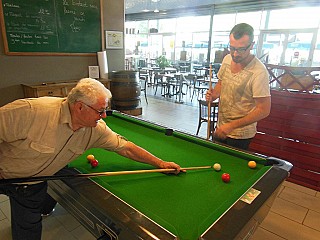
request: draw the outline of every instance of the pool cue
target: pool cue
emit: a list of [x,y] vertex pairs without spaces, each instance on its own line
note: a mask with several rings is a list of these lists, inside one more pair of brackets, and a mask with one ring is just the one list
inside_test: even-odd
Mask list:
[[[85,178],[93,177],[106,176],[111,176],[126,175],[133,174],[154,173],[168,173],[173,172],[177,169],[152,169],[148,170],[138,170],[128,171],[106,172],[92,173],[84,174],[80,174],[58,175],[46,176],[32,177],[18,178],[4,179],[0,179],[0,185],[12,184],[23,183],[35,182],[40,181],[57,180],[69,178],[76,178],[80,177]],[[208,169],[213,167],[211,166],[201,166],[199,167],[191,167],[181,168],[182,171],[187,170],[193,170]]]
[[[208,122],[207,131],[207,140],[211,139],[210,138],[211,124],[211,103],[212,102],[208,101],[208,119],[207,124]],[[212,66],[210,63],[210,68],[209,75],[210,73],[209,82],[209,91],[211,91],[212,87]]]

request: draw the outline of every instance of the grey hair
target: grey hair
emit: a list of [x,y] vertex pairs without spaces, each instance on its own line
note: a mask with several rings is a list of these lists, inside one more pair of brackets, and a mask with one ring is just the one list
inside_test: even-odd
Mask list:
[[103,98],[110,99],[112,96],[111,92],[100,82],[94,79],[90,78],[82,78],[77,84],[69,93],[67,97],[68,102],[71,104],[76,103],[74,102],[80,101],[84,103],[89,105],[93,105],[96,104],[99,98]]

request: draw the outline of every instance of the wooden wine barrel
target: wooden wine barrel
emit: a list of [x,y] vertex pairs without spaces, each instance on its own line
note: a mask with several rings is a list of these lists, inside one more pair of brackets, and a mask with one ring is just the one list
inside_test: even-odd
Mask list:
[[114,72],[112,75],[112,80],[110,84],[110,88],[112,95],[112,108],[118,110],[130,110],[134,109],[138,107],[140,102],[140,87],[139,76],[137,71],[130,71],[124,70],[122,71]]

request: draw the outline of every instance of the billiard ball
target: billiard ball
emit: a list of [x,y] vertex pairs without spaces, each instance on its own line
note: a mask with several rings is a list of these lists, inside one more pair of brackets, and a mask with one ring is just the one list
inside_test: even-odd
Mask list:
[[220,171],[221,169],[221,165],[219,163],[215,163],[213,166],[214,170],[216,171]]
[[87,159],[89,163],[95,159],[94,155],[90,154],[88,156],[87,154]]
[[222,181],[226,183],[230,182],[230,175],[227,173],[223,173],[221,179],[222,177]]
[[256,162],[254,161],[249,161],[248,164],[249,168],[253,168],[252,169],[256,168]]
[[99,163],[98,160],[95,159],[91,161],[91,165],[93,168],[98,166]]

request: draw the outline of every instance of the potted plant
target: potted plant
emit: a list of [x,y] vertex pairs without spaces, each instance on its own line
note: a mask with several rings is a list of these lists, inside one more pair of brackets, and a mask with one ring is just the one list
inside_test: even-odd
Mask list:
[[170,66],[170,62],[166,57],[165,55],[163,55],[159,56],[156,60],[156,64],[157,64],[159,68],[164,69],[166,67]]

